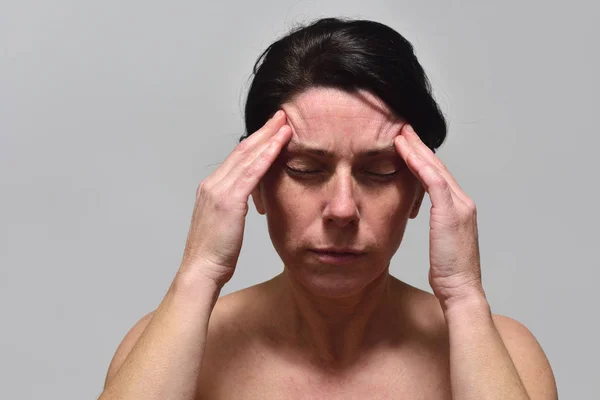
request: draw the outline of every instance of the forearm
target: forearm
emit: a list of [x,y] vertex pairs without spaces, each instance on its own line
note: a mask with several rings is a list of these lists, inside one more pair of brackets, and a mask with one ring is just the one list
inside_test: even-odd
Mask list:
[[180,271],[146,328],[115,375],[108,383],[99,400],[119,399],[124,400],[151,400],[156,399],[191,400],[196,397],[197,383],[205,346],[210,315],[220,292],[220,288],[206,280],[193,277],[188,274],[184,277]]
[[450,374],[453,400],[477,400],[498,399],[525,400],[529,398],[525,388],[505,345],[494,323],[489,305],[483,293],[466,297],[462,300],[443,306],[444,313],[449,330],[450,352]]

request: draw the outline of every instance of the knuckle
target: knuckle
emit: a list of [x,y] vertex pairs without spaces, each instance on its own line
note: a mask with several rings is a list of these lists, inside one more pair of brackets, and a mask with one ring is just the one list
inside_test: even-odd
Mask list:
[[218,191],[216,187],[210,187],[204,180],[200,185],[197,192],[197,199],[202,202],[204,202],[209,205],[216,210],[221,210],[226,208],[226,201],[227,197],[222,191]]
[[258,161],[257,167],[263,168],[265,164],[269,166],[272,165],[277,156],[280,152],[281,145],[278,141],[274,141],[270,143],[261,156]]
[[413,151],[414,152],[410,152],[407,156],[407,160],[412,160],[412,162],[418,162],[422,159],[421,158],[417,153]]
[[440,174],[434,171],[432,180],[434,185],[443,189],[448,188],[448,183],[444,177]]
[[470,199],[468,199],[465,201],[466,211],[468,215],[476,215],[477,211],[477,209],[476,205],[474,201]]
[[249,151],[251,146],[250,142],[248,139],[244,139],[239,143],[238,144],[235,149],[238,153],[245,153]]
[[196,190],[196,197],[198,198],[205,189],[204,190],[205,184],[205,180],[203,180],[198,186]]
[[259,158],[245,168],[244,169],[242,173],[242,179],[245,183],[246,182],[250,180],[254,177],[257,172],[258,166],[262,157],[262,154]]
[[198,199],[202,197],[205,197],[208,191],[209,191],[208,186],[207,180],[206,179],[202,181],[197,188],[196,193],[196,198]]
[[249,180],[255,177],[255,176],[263,167],[265,163],[269,163],[277,149],[277,142],[271,140],[271,142],[264,144],[262,150],[259,154],[244,170],[242,174],[244,180]]
[[280,143],[279,141],[274,139],[268,143],[267,143],[266,147],[261,155],[261,159],[266,160],[270,160],[274,153],[277,153],[279,150]]
[[434,161],[435,165],[442,170],[446,171],[448,170],[444,162],[438,158],[435,158]]

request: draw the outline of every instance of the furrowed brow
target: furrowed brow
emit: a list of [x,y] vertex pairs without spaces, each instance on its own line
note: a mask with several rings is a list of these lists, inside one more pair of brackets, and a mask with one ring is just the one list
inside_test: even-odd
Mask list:
[[[304,144],[299,142],[291,141],[288,145],[288,151],[295,153],[303,153],[312,154],[320,157],[329,158],[335,158],[334,154],[326,150]],[[398,154],[395,147],[393,144],[372,149],[361,151],[357,153],[357,157],[362,158],[371,158],[379,156],[390,156]]]

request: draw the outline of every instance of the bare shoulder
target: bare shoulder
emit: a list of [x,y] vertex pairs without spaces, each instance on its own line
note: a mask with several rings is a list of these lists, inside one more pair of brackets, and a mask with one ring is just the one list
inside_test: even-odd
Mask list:
[[557,389],[554,375],[549,362],[540,344],[530,330],[524,325],[518,321],[509,317],[494,314],[493,319],[497,329],[529,394],[532,399],[557,399]]
[[[255,308],[257,300],[261,298],[263,283],[220,297],[212,311],[209,327],[210,347],[206,350],[211,350],[210,353],[222,355],[225,349],[234,350],[236,346],[231,346],[243,338],[239,334],[249,331],[245,328],[252,319],[248,310]],[[105,389],[110,380],[114,377],[125,360],[154,316],[156,310],[153,310],[142,317],[129,329],[117,348],[108,368],[104,384]]]
[[392,276],[392,287],[396,297],[394,302],[403,306],[399,310],[400,316],[405,315],[409,316],[411,321],[420,332],[420,334],[430,334],[440,336],[443,340],[447,333],[447,329],[444,316],[438,299],[431,293],[413,286]]
[[[557,399],[557,389],[554,375],[547,357],[540,344],[532,333],[525,325],[514,319],[506,316],[493,314],[493,321],[529,394],[532,399]],[[406,293],[404,303],[409,305],[403,312],[416,313],[413,319],[420,334],[444,340],[447,333],[447,328],[442,310],[436,297],[428,292],[409,285],[401,281],[394,280],[394,284],[398,293]]]
[[264,331],[264,323],[270,304],[268,297],[269,288],[269,281],[219,297],[214,307],[209,323],[206,345],[200,373],[198,379],[198,387],[203,389],[202,397],[199,393],[197,398],[220,398],[227,397],[234,393],[240,396],[245,395],[237,392],[245,380],[262,369],[259,363],[269,361],[265,359],[265,342],[269,336]]
[[211,315],[207,340],[210,350],[224,350],[218,348],[223,346],[231,350],[237,344],[258,336],[265,322],[269,317],[273,308],[272,291],[272,279],[231,293],[220,297],[217,301]]
[[106,388],[107,384],[118,371],[120,367],[137,342],[154,315],[155,311],[152,311],[147,314],[137,321],[127,333],[119,345],[113,357],[109,366],[105,380],[104,387]]
[[224,334],[225,330],[251,326],[253,322],[259,314],[264,313],[265,307],[270,304],[269,289],[271,281],[267,281],[228,294],[220,297],[217,301],[211,315],[211,319],[209,325],[209,330],[215,331],[217,330]]
[[[525,325],[514,319],[506,316],[493,314],[493,321],[529,394],[532,399],[558,399],[557,389],[554,375],[547,357],[540,344],[532,333]],[[423,333],[431,332],[432,337],[442,338],[447,335],[447,328],[442,310],[437,299],[433,294],[411,286],[403,282],[399,281],[395,284],[400,288],[399,292],[403,291],[409,294],[410,300],[406,304],[414,304],[408,310],[416,311],[420,314],[414,318]]]

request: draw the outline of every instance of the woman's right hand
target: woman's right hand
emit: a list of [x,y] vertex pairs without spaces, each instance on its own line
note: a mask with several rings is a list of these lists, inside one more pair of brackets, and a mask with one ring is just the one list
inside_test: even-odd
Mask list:
[[221,165],[199,185],[196,194],[196,200],[180,270],[188,276],[189,272],[194,278],[207,279],[215,283],[220,288],[231,279],[240,253],[242,242],[249,197],[252,192],[278,156],[291,137],[291,129],[286,123],[285,113],[281,110],[261,128],[238,144]]

